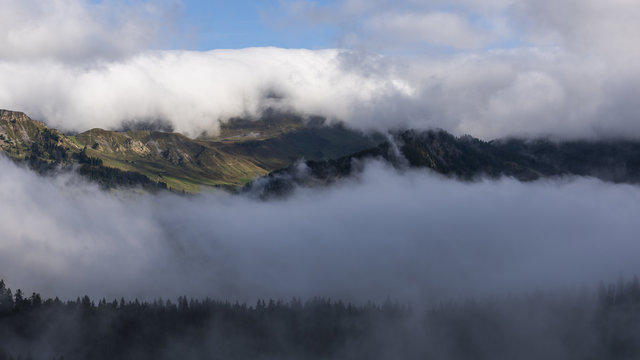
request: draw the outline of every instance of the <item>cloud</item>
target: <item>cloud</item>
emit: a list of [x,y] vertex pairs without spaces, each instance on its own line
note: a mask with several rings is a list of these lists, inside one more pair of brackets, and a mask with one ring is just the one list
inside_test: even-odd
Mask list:
[[67,174],[46,179],[2,159],[0,178],[0,226],[3,232],[0,247],[1,276],[13,287],[20,286],[26,291],[39,291],[48,296],[73,296],[86,293],[94,297],[174,297],[183,294],[252,301],[259,297],[328,296],[356,301],[382,300],[389,296],[405,301],[426,301],[461,296],[478,296],[563,287],[594,285],[601,280],[611,281],[640,272],[635,254],[640,250],[637,241],[640,194],[635,186],[605,184],[588,178],[522,183],[507,179],[495,182],[461,183],[418,170],[400,174],[378,163],[368,164],[362,177],[325,190],[301,190],[289,200],[264,202],[218,193],[187,197],[104,192]]
[[[369,1],[353,0],[340,0],[324,4],[311,1],[298,0],[283,2],[284,18],[289,19],[299,19],[296,26],[311,26],[323,24],[332,25],[339,29],[340,42],[366,48],[374,44],[377,49],[396,48],[403,42],[409,52],[418,43],[442,45],[449,44],[454,48],[468,49],[456,46],[461,41],[470,41],[475,44],[479,34],[491,35],[492,41],[482,43],[490,48],[501,47],[494,42],[508,41],[514,46],[549,46],[587,53],[610,54],[614,57],[623,57],[629,60],[638,56],[634,46],[638,25],[636,19],[640,10],[640,4],[631,0],[570,0],[564,1],[540,0],[404,0],[400,1],[380,0]],[[409,20],[405,23],[390,27],[384,32],[377,27],[367,25],[383,18]],[[412,42],[406,42],[406,27],[417,30],[410,36]],[[430,28],[430,23],[445,26]],[[457,35],[452,37],[452,27]]]
[[166,28],[172,22],[170,13],[178,8],[179,3],[175,1],[141,2],[130,2],[111,0],[96,2],[85,0],[0,0],[0,59],[23,61],[28,60],[55,59],[75,62],[98,58],[113,59],[128,55],[153,44],[162,32],[162,27]]
[[480,55],[464,54],[439,58],[395,58],[342,50],[290,50],[274,48],[254,48],[238,50],[217,50],[208,52],[176,51],[146,52],[117,61],[104,61],[91,66],[60,63],[56,61],[22,62],[0,62],[0,104],[5,108],[24,111],[31,116],[63,130],[83,131],[94,127],[118,128],[123,121],[161,120],[172,125],[175,130],[195,137],[204,131],[215,132],[220,122],[236,116],[258,117],[266,107],[324,117],[359,128],[382,130],[404,127],[423,129],[437,127],[459,134],[469,134],[486,139],[507,136],[612,137],[638,137],[640,125],[635,119],[637,104],[631,95],[640,85],[640,77],[628,72],[619,75],[620,69],[610,70],[605,63],[556,50],[520,49],[487,52]]
[[325,4],[309,1],[282,1],[283,14],[271,16],[281,22],[308,27],[328,25],[337,28],[337,43],[341,47],[387,52],[407,50],[411,52],[431,46],[447,49],[460,50],[478,50],[499,39],[498,31],[502,26],[502,18],[478,17],[478,13],[489,15],[488,9],[494,9],[497,2],[435,1],[388,1],[384,0],[372,1],[347,0]]
[[[90,68],[52,62],[28,63],[0,63],[0,73],[5,81],[0,96],[0,103],[9,108],[23,110],[36,118],[43,119],[54,127],[82,131],[92,127],[118,127],[123,120],[151,120],[158,119],[170,121],[176,130],[195,136],[204,131],[215,131],[219,120],[226,120],[230,117],[252,115],[257,117],[266,106],[345,119],[351,116],[350,108],[357,102],[369,102],[379,94],[399,90],[396,78],[386,79],[379,76],[371,77],[341,70],[339,51],[286,50],[273,48],[256,48],[236,51],[226,50],[203,52],[169,51],[149,52],[117,62],[105,62]],[[269,94],[279,94],[276,99]]]
[[441,12],[433,12],[425,14],[414,14],[410,13],[386,15],[380,15],[369,20],[363,25],[368,32],[379,41],[383,41],[388,46],[392,44],[403,47],[422,43],[426,43],[438,46],[448,46],[458,49],[466,49],[470,50],[482,48],[488,40],[488,36],[483,36],[476,31],[466,19],[456,14]]
[[536,44],[549,44],[562,47],[572,51],[594,55],[605,56],[612,60],[627,62],[637,59],[640,54],[634,40],[635,35],[640,29],[640,24],[635,20],[640,14],[640,4],[634,1],[624,0],[607,1],[603,0],[534,1],[518,1],[512,6],[511,15],[519,22],[520,30],[524,32],[524,38]]

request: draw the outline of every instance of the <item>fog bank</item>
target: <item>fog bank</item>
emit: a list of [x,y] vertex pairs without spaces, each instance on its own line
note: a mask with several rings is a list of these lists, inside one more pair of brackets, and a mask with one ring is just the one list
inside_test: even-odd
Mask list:
[[405,301],[423,301],[462,296],[480,296],[545,288],[578,287],[640,273],[636,255],[640,248],[637,239],[640,190],[634,186],[605,184],[592,179],[572,179],[521,183],[508,179],[465,184],[423,171],[397,172],[378,163],[370,163],[360,178],[342,182],[330,188],[298,190],[289,200],[262,202],[220,193],[183,197],[172,195],[157,196],[125,193],[107,193],[68,174],[48,180],[2,159],[0,178],[0,225],[3,231],[0,247],[0,275],[10,285],[50,296],[85,293],[95,298],[205,296],[254,302],[256,298],[278,298],[326,296],[356,301],[383,300],[388,296]]

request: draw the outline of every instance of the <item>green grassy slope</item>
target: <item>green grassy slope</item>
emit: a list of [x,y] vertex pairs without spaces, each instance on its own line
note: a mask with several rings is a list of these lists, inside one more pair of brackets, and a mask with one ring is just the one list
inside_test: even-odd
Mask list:
[[102,159],[106,165],[129,171],[137,171],[156,181],[164,182],[173,189],[196,193],[203,186],[237,187],[279,168],[285,167],[300,159],[322,159],[341,156],[375,145],[375,140],[340,126],[307,125],[300,120],[285,118],[252,121],[240,119],[223,125],[219,136],[192,139],[177,133],[150,131],[113,132],[100,129],[93,129],[75,136],[74,140],[82,146],[86,146],[88,155]]

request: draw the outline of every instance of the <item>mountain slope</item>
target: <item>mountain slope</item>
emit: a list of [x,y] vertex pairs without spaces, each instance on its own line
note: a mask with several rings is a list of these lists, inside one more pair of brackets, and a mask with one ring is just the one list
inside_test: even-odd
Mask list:
[[543,139],[530,140],[516,139],[506,139],[487,142],[468,136],[456,137],[442,130],[419,131],[409,130],[393,134],[390,140],[369,149],[335,159],[319,161],[307,161],[276,171],[245,186],[242,190],[261,198],[286,195],[297,186],[307,187],[329,184],[339,179],[351,176],[361,171],[363,161],[370,159],[379,159],[396,167],[428,168],[440,174],[468,181],[483,177],[496,178],[504,176],[512,177],[521,181],[530,181],[545,177],[554,177],[570,175],[595,177],[605,181],[636,184],[640,183],[640,141],[577,141],[555,142]]
[[175,189],[196,192],[200,186],[237,185],[268,172],[268,169],[264,169],[245,157],[239,157],[219,150],[209,143],[190,139],[180,134],[154,131],[145,131],[113,132],[100,129],[94,129],[74,136],[77,143],[86,148],[87,155],[102,159],[107,166],[118,168],[123,170],[139,172],[156,181],[162,181]]
[[31,119],[23,113],[4,110],[0,110],[0,149],[14,159],[26,159],[33,154],[45,161],[56,162],[60,162],[65,160],[68,152],[73,153],[81,150],[78,145],[58,131],[53,129],[49,129],[44,123],[37,121]]
[[14,160],[27,162],[32,168],[42,172],[61,167],[78,167],[79,172],[107,187],[140,186],[151,190],[168,188],[175,191],[197,192],[203,187],[222,187],[234,189],[244,186],[243,190],[264,197],[286,194],[296,186],[313,186],[326,184],[359,172],[363,159],[378,158],[397,167],[428,168],[445,175],[467,180],[508,176],[523,181],[568,175],[589,176],[612,182],[640,183],[640,141],[574,141],[556,142],[545,140],[504,139],[486,142],[469,136],[456,137],[444,131],[419,131],[409,130],[390,134],[386,142],[379,136],[366,136],[338,125],[328,126],[317,120],[305,122],[295,116],[271,115],[259,121],[236,119],[222,125],[220,135],[192,139],[177,133],[148,130],[111,131],[94,129],[75,135],[66,135],[26,116],[22,113],[0,110],[0,149]]
[[237,119],[223,125],[219,136],[193,139],[177,133],[147,130],[113,131],[94,129],[78,134],[68,136],[47,127],[42,123],[31,119],[22,113],[3,110],[0,114],[0,149],[14,159],[28,162],[32,167],[42,170],[81,163],[83,167],[81,172],[108,187],[135,184],[135,179],[139,179],[141,184],[165,186],[178,191],[197,192],[204,186],[218,186],[234,188],[279,168],[285,167],[301,158],[314,159],[345,155],[375,145],[378,141],[340,126],[326,126],[314,123],[306,123],[294,116],[276,115],[257,121]]

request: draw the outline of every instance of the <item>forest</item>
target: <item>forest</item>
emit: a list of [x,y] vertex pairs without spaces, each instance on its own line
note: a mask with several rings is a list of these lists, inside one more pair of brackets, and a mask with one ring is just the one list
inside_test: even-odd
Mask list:
[[640,355],[640,283],[634,279],[613,284],[601,284],[597,290],[537,291],[522,295],[507,295],[483,299],[451,300],[432,305],[402,304],[388,300],[379,305],[372,302],[355,304],[323,298],[257,301],[255,305],[226,301],[180,297],[176,301],[159,299],[151,301],[91,299],[85,295],[74,300],[44,299],[36,292],[28,296],[20,290],[13,291],[0,280],[0,359],[323,359],[637,359]]

